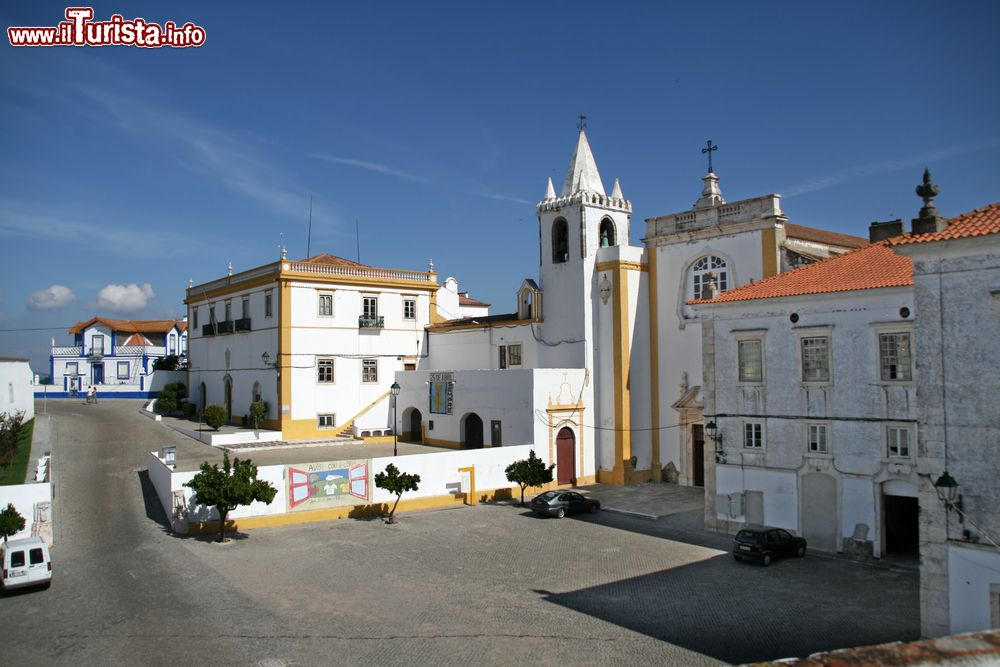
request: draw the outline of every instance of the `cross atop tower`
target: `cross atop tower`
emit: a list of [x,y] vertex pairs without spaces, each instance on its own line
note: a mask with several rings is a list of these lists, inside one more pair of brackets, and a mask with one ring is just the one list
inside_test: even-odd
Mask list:
[[718,146],[713,144],[712,140],[710,138],[707,142],[706,147],[701,150],[702,154],[708,154],[708,173],[713,173],[712,158],[712,152],[718,151]]
[[586,128],[586,122],[588,118],[586,115],[581,113],[578,117],[577,129],[581,131]]

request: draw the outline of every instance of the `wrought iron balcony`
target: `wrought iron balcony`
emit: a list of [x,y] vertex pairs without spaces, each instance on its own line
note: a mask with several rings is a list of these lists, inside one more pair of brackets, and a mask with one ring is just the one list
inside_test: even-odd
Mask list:
[[243,318],[235,320],[235,331],[240,332],[246,332],[251,331],[251,318]]
[[384,328],[384,316],[369,317],[363,316],[359,316],[358,324],[359,328],[381,329]]
[[218,322],[217,325],[217,329],[218,333],[233,333],[234,329],[234,323],[231,319],[226,321]]
[[202,336],[211,336],[215,335],[216,331],[216,324],[206,324],[202,326]]

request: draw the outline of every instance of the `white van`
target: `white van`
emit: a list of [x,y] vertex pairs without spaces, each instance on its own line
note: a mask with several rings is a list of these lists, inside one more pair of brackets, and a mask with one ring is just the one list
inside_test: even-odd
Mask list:
[[0,564],[2,564],[2,583],[5,590],[33,586],[49,587],[52,577],[52,567],[49,551],[45,542],[39,536],[21,539],[11,540],[0,544]]

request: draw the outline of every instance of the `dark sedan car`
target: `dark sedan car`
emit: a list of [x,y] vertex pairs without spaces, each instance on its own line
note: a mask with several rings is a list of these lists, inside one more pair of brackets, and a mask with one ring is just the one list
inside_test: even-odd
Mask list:
[[776,528],[748,528],[739,531],[734,540],[733,547],[733,557],[737,560],[742,560],[746,558],[760,561],[763,566],[768,566],[774,558],[791,556],[802,557],[806,554],[807,543],[805,539],[793,535],[784,529]]
[[530,507],[536,514],[554,516],[561,518],[568,514],[584,512],[597,512],[600,508],[600,502],[594,499],[588,498],[576,492],[570,491],[547,491],[535,497],[530,503]]

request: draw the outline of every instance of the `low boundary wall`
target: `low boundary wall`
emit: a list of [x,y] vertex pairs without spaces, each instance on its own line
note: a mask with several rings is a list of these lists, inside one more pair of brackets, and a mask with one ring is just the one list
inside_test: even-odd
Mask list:
[[33,536],[42,537],[51,547],[52,543],[51,516],[52,490],[52,483],[45,482],[18,485],[0,486],[0,508],[4,508],[11,503],[26,522],[23,530],[9,537],[8,539],[18,539]]

